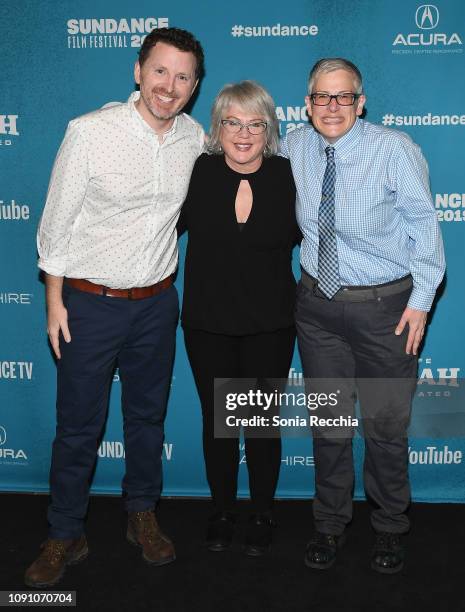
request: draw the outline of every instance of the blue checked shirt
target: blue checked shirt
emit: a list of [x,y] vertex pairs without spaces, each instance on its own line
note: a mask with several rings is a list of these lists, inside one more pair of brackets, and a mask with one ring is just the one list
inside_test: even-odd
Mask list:
[[[413,278],[413,288],[408,304],[411,308],[427,311],[431,308],[436,289],[444,275],[445,263],[442,239],[429,187],[428,168],[420,149],[406,134],[357,119],[351,130],[334,143],[336,171],[335,202],[335,219],[340,279],[342,285],[368,286],[390,282],[410,274]],[[318,247],[318,211],[320,206],[322,182],[326,164],[325,148],[329,143],[309,125],[289,133],[282,139],[280,153],[290,159],[297,190],[297,219],[303,235],[301,250],[301,265],[308,274],[317,279]]]

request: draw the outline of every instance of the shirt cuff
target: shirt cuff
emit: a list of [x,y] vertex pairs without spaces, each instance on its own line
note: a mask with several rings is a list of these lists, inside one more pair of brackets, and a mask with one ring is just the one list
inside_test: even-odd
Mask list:
[[66,267],[61,261],[57,260],[47,260],[43,258],[39,258],[38,263],[38,267],[45,272],[53,276],[61,277],[65,276]]
[[413,288],[412,292],[409,299],[407,306],[410,308],[427,312],[430,310],[435,296],[435,292],[429,293],[417,288]]

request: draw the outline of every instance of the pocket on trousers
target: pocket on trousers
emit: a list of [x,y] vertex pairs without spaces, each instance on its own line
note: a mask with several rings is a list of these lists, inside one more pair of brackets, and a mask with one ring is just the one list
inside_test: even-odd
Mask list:
[[303,307],[307,296],[310,291],[307,287],[303,285],[302,281],[299,281],[297,285],[296,292],[296,296],[294,309],[294,313],[297,314],[299,310]]
[[382,297],[378,298],[378,302],[380,310],[386,314],[395,315],[401,316],[406,307],[411,293],[411,289],[407,289],[407,290],[397,294]]

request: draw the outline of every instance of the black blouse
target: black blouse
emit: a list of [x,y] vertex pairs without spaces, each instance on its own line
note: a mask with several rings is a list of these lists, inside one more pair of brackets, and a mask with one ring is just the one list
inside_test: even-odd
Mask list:
[[[289,161],[277,156],[266,158],[255,173],[241,174],[231,169],[226,163],[223,155],[202,154],[197,160],[193,170],[188,193],[178,224],[178,233],[188,230],[188,240],[184,276],[184,295],[181,319],[183,327],[230,335],[244,335],[271,331],[292,326],[296,284],[291,268],[292,248],[301,239],[295,216],[295,202],[296,192]],[[235,211],[235,201],[241,179],[248,179],[253,195],[253,203],[249,218],[242,228],[238,226]]]

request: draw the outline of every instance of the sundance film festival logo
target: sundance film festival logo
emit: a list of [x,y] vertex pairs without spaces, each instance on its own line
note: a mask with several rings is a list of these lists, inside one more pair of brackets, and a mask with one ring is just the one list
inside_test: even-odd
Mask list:
[[446,126],[459,127],[465,125],[465,114],[444,114],[438,115],[430,112],[423,115],[397,115],[388,112],[382,116],[381,123],[386,126],[421,126],[431,128],[439,126]]
[[126,48],[130,47],[139,48],[147,36],[153,29],[169,27],[168,17],[133,17],[120,19],[110,18],[88,19],[71,19],[67,21],[67,42],[68,48],[77,49]]
[[[98,449],[98,457],[104,459],[125,459],[125,449],[123,443],[120,441],[107,441],[103,440]],[[168,461],[172,460],[174,444],[172,443],[164,443],[162,450],[162,458]]]
[[420,54],[463,53],[463,45],[461,37],[457,32],[445,32],[435,31],[439,24],[440,20],[440,15],[439,10],[436,5],[428,4],[424,4],[417,7],[415,14],[415,24],[418,30],[417,32],[405,33],[398,33],[395,38],[392,44],[392,53],[401,54]]
[[309,123],[308,118],[307,111],[305,106],[277,106],[275,110],[279,123],[280,136],[283,136],[298,128],[300,128]]
[[6,429],[2,426],[0,426],[0,464],[26,465],[28,459],[26,453],[23,449],[11,448],[6,447],[7,440],[7,433]]
[[232,37],[236,38],[265,37],[300,37],[317,36],[319,32],[318,26],[314,24],[312,25],[285,25],[280,23],[276,23],[271,25],[233,25],[230,32]]
[[443,222],[460,222],[465,221],[465,193],[453,193],[451,194],[436,194],[435,199],[435,204],[438,221]]
[[15,137],[19,136],[18,123],[19,115],[13,114],[6,114],[4,115],[0,114],[0,146],[12,146],[15,141]]

